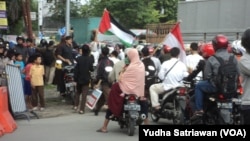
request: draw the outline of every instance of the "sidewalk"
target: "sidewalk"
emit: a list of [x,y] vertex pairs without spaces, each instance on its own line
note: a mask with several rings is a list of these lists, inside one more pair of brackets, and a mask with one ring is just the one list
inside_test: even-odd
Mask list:
[[72,103],[71,105],[70,100],[63,101],[63,99],[56,90],[56,86],[50,85],[49,86],[45,86],[44,90],[45,98],[45,110],[43,111],[34,111],[38,114],[39,118],[47,118],[56,117],[64,115],[74,114],[75,113],[72,109]]

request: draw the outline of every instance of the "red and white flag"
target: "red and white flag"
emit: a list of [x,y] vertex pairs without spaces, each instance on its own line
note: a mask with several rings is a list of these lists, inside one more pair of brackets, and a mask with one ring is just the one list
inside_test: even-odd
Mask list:
[[162,43],[164,45],[166,45],[170,47],[170,48],[174,47],[178,47],[180,49],[180,53],[179,57],[182,62],[186,64],[186,54],[184,45],[181,32],[180,27],[180,22],[178,22],[167,35],[164,39]]

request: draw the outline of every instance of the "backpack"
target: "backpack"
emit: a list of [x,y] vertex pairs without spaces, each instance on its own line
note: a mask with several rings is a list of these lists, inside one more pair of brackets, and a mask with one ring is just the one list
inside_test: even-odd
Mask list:
[[53,49],[48,49],[46,46],[46,49],[43,55],[43,62],[45,66],[50,66],[55,60]]
[[156,82],[156,76],[155,78],[156,69],[155,65],[153,61],[150,57],[146,57],[148,58],[144,58],[142,61],[145,67],[145,74],[146,72],[145,77],[145,88],[148,89],[149,89],[150,86]]
[[228,99],[235,97],[237,94],[237,89],[239,81],[239,75],[238,73],[236,64],[232,61],[234,61],[234,55],[230,56],[228,61],[224,61],[221,57],[213,56],[219,61],[220,65],[218,71],[218,73],[215,80],[215,84],[217,87],[219,93],[222,94],[223,94],[224,97]]

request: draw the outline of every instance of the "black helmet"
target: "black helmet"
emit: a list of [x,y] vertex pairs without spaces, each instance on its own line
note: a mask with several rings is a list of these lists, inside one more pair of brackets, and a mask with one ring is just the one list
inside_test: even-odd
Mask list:
[[47,40],[45,39],[41,39],[40,42],[41,47],[47,46],[48,44]]
[[246,30],[245,30],[243,34],[242,35],[241,40],[241,44],[249,53],[250,51],[250,28]]
[[56,43],[52,40],[50,41],[49,41],[48,45],[51,46],[52,46]]
[[27,37],[26,42],[28,42],[32,43],[33,41],[33,39],[29,38],[28,39]]
[[25,40],[26,39],[22,36],[17,36],[16,39],[16,41],[21,40],[24,42]]

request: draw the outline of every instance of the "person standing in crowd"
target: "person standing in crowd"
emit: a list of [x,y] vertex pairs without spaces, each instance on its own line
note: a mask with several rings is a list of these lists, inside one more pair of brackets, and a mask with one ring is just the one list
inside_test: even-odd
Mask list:
[[[10,49],[9,49],[6,54],[7,59],[7,61],[8,59],[7,64],[11,64],[14,65],[15,59],[15,54],[14,50]],[[1,47],[1,46],[0,45],[0,47]]]
[[116,50],[118,53],[118,59],[123,60],[124,60],[125,56],[124,49],[124,45],[118,44],[117,44],[115,48],[116,48]]
[[115,50],[113,50],[110,55],[109,59],[113,61],[114,65],[115,64],[119,61],[121,60],[119,59],[118,58],[118,52]]
[[241,75],[242,80],[241,84],[243,88],[243,94],[241,98],[242,103],[241,104],[241,113],[242,119],[241,124],[244,125],[250,125],[250,86],[249,88],[250,82],[250,29],[246,29],[243,34],[241,38],[241,42],[242,46],[246,49],[246,51],[240,59],[239,62],[239,67]]
[[[6,49],[4,44],[0,44],[0,74],[3,74],[5,71],[5,67],[7,63],[8,65],[9,61],[8,57],[5,56]],[[7,84],[6,79],[5,78],[1,78],[0,76],[0,86],[3,86],[1,85],[6,86]]]
[[180,53],[180,49],[178,47],[174,47],[170,50],[171,58],[171,59],[167,61],[164,62],[161,66],[160,72],[159,72],[158,76],[162,81],[162,83],[155,84],[151,85],[149,89],[150,95],[151,104],[152,106],[156,111],[160,109],[159,96],[159,94],[163,93],[165,91],[177,86],[181,85],[180,79],[181,80],[188,75],[188,73],[186,65],[180,61],[179,61],[178,57]]
[[[106,112],[105,119],[101,128],[97,130],[97,132],[106,133],[108,132],[107,128],[110,120],[110,118],[112,115],[116,117],[120,117],[122,113],[124,98],[124,94],[136,94],[141,100],[144,99],[144,94],[145,74],[145,67],[141,60],[140,59],[139,54],[137,50],[133,48],[130,48],[127,53],[128,58],[127,56],[125,59],[126,64],[120,74],[118,82],[113,84],[110,93],[108,102],[108,106],[109,106]],[[144,119],[144,124],[149,124],[148,118]],[[142,108],[147,116],[147,109],[143,109],[146,108],[148,107],[144,107]]]
[[[77,58],[76,61],[76,65],[74,71],[74,81],[75,81],[77,85],[76,84],[77,89],[77,93],[75,97],[75,101],[74,110],[77,110],[79,106],[79,114],[84,114],[85,110],[85,105],[87,96],[89,89],[89,84],[91,79],[90,72],[92,72],[94,71],[93,67],[94,59],[89,55],[90,53],[90,49],[88,45],[86,44],[85,44],[81,47],[82,53],[82,55]],[[80,101],[80,97],[81,95],[81,99]],[[79,105],[80,104],[80,107]]]
[[46,46],[46,48],[43,54],[43,61],[45,68],[45,83],[50,85],[51,84],[52,84],[55,74],[55,63],[56,59],[55,54],[55,50],[54,41],[49,41],[48,46]]
[[16,53],[15,56],[14,66],[15,64],[20,70],[22,81],[23,82],[22,84],[24,87],[24,82],[25,74],[23,73],[25,65],[27,65],[23,62],[23,58],[22,54],[18,53]]
[[32,102],[33,110],[38,110],[38,106],[40,106],[40,111],[43,111],[45,108],[44,88],[44,73],[45,75],[44,66],[41,64],[42,60],[42,56],[39,54],[35,54],[34,59],[34,64],[31,66],[30,71],[30,81],[32,89]]
[[24,47],[24,43],[25,41],[24,37],[20,36],[19,35],[16,39],[17,43],[17,45],[13,48],[15,52],[21,54],[22,55],[22,59],[25,64],[26,64],[27,59],[28,55],[28,51],[26,47]]
[[98,113],[102,107],[103,105],[105,109],[107,108],[108,96],[110,92],[110,88],[111,86],[108,80],[109,71],[110,72],[113,70],[108,70],[109,68],[112,69],[114,64],[108,57],[109,52],[109,48],[107,47],[103,47],[102,49],[102,53],[100,57],[99,62],[97,66],[96,84],[95,84],[94,88],[97,89],[95,88],[101,89],[101,90],[103,93],[97,103],[95,109],[95,115],[98,115]]
[[31,38],[27,38],[26,41],[26,47],[28,51],[28,57],[26,58],[28,58],[33,55],[37,52],[37,50],[33,43],[33,40]]
[[34,55],[36,54],[34,54],[30,56],[29,55],[28,60],[26,66],[25,65],[23,73],[25,74],[24,85],[24,91],[26,104],[28,109],[31,110],[33,109],[32,102],[32,89],[30,79],[30,71],[32,64],[33,66],[34,60]]
[[[194,42],[192,42],[190,46],[191,52],[191,54],[186,57],[186,63],[188,70],[189,73],[193,73],[192,72],[196,67],[199,61],[202,60],[203,60],[203,58],[198,52],[198,43]],[[203,77],[201,72],[197,75],[196,79],[199,80],[203,79],[201,78]]]
[[[72,44],[72,37],[70,36],[66,36],[65,39],[65,44],[63,44],[58,47],[57,46],[57,51],[55,53],[57,58],[61,60],[62,61],[62,65],[63,67],[68,65],[72,65],[74,62],[74,60],[72,52],[73,49]],[[63,72],[61,72],[59,77],[58,78],[58,85],[61,96],[65,96],[65,91],[66,91],[64,79],[64,74],[62,69],[61,71]]]

